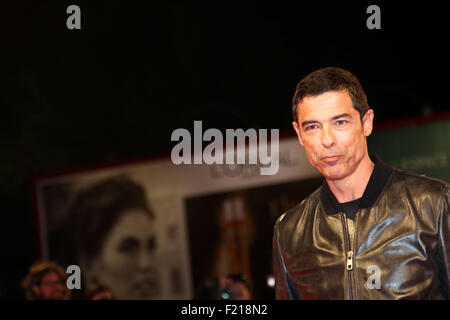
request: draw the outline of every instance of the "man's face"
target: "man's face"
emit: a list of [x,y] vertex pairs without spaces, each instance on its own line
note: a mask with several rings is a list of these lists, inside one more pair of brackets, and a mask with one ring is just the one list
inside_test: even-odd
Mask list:
[[51,271],[44,275],[42,279],[40,284],[33,287],[33,289],[39,298],[45,300],[59,300],[65,298],[65,284],[59,275],[55,272]]
[[311,165],[315,168],[328,180],[337,180],[346,178],[356,170],[367,151],[366,137],[372,132],[373,110],[368,110],[361,121],[359,112],[354,108],[350,96],[346,90],[340,91],[330,91],[314,97],[306,97],[299,104],[297,110],[298,122],[292,122],[300,142],[305,149],[307,157]]

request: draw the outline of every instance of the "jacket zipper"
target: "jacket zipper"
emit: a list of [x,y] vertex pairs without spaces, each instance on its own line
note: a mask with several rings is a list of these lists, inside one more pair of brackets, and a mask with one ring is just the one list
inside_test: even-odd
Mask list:
[[353,271],[354,253],[353,253],[350,241],[350,237],[348,229],[347,220],[345,213],[342,213],[342,221],[344,228],[344,238],[346,250],[346,259],[347,281],[347,287],[349,291],[349,296],[352,301],[354,299],[353,288]]
[[353,251],[349,250],[348,252],[347,250],[347,265],[346,267],[348,271],[351,271],[353,268]]

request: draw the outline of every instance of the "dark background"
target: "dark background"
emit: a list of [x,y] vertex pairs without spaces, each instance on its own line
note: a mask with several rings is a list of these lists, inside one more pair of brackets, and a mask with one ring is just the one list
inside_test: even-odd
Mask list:
[[[194,120],[203,120],[203,128],[277,128],[284,132],[291,132],[291,100],[297,81],[316,68],[331,66],[347,68],[357,76],[365,88],[371,105],[375,112],[375,124],[407,117],[448,111],[448,13],[441,2],[354,2],[296,1],[290,4],[273,1],[194,1],[1,1],[0,6],[0,194],[2,218],[1,247],[0,297],[21,298],[20,282],[34,258],[32,180],[38,175],[155,154],[167,154],[173,145],[169,137],[176,128],[192,129]],[[81,30],[68,30],[66,9],[71,3],[81,6]],[[381,7],[381,30],[368,30],[366,9],[372,3]]]

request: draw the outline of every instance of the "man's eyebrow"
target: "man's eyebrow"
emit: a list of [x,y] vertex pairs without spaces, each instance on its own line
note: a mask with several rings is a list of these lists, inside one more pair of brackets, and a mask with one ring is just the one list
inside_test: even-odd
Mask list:
[[351,116],[347,113],[343,113],[332,117],[332,120],[334,120],[345,117],[351,118]]
[[[337,119],[346,117],[351,118],[351,115],[347,113],[343,113],[332,117],[331,120],[335,120]],[[307,125],[317,123],[319,122],[315,120],[307,120],[301,123],[302,127],[305,127]]]
[[308,120],[306,121],[305,121],[301,123],[302,127],[306,127],[304,126],[311,124],[319,122],[315,120]]

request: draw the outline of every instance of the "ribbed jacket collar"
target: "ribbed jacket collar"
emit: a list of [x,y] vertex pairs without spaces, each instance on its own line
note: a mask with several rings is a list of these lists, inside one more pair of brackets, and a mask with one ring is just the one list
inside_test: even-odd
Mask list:
[[[360,208],[367,208],[372,207],[381,194],[389,179],[394,169],[390,166],[382,161],[376,154],[371,154],[370,157],[375,166],[362,197],[360,204]],[[324,180],[320,195],[321,201],[327,214],[335,214],[343,211],[340,204],[331,191],[325,179]]]

